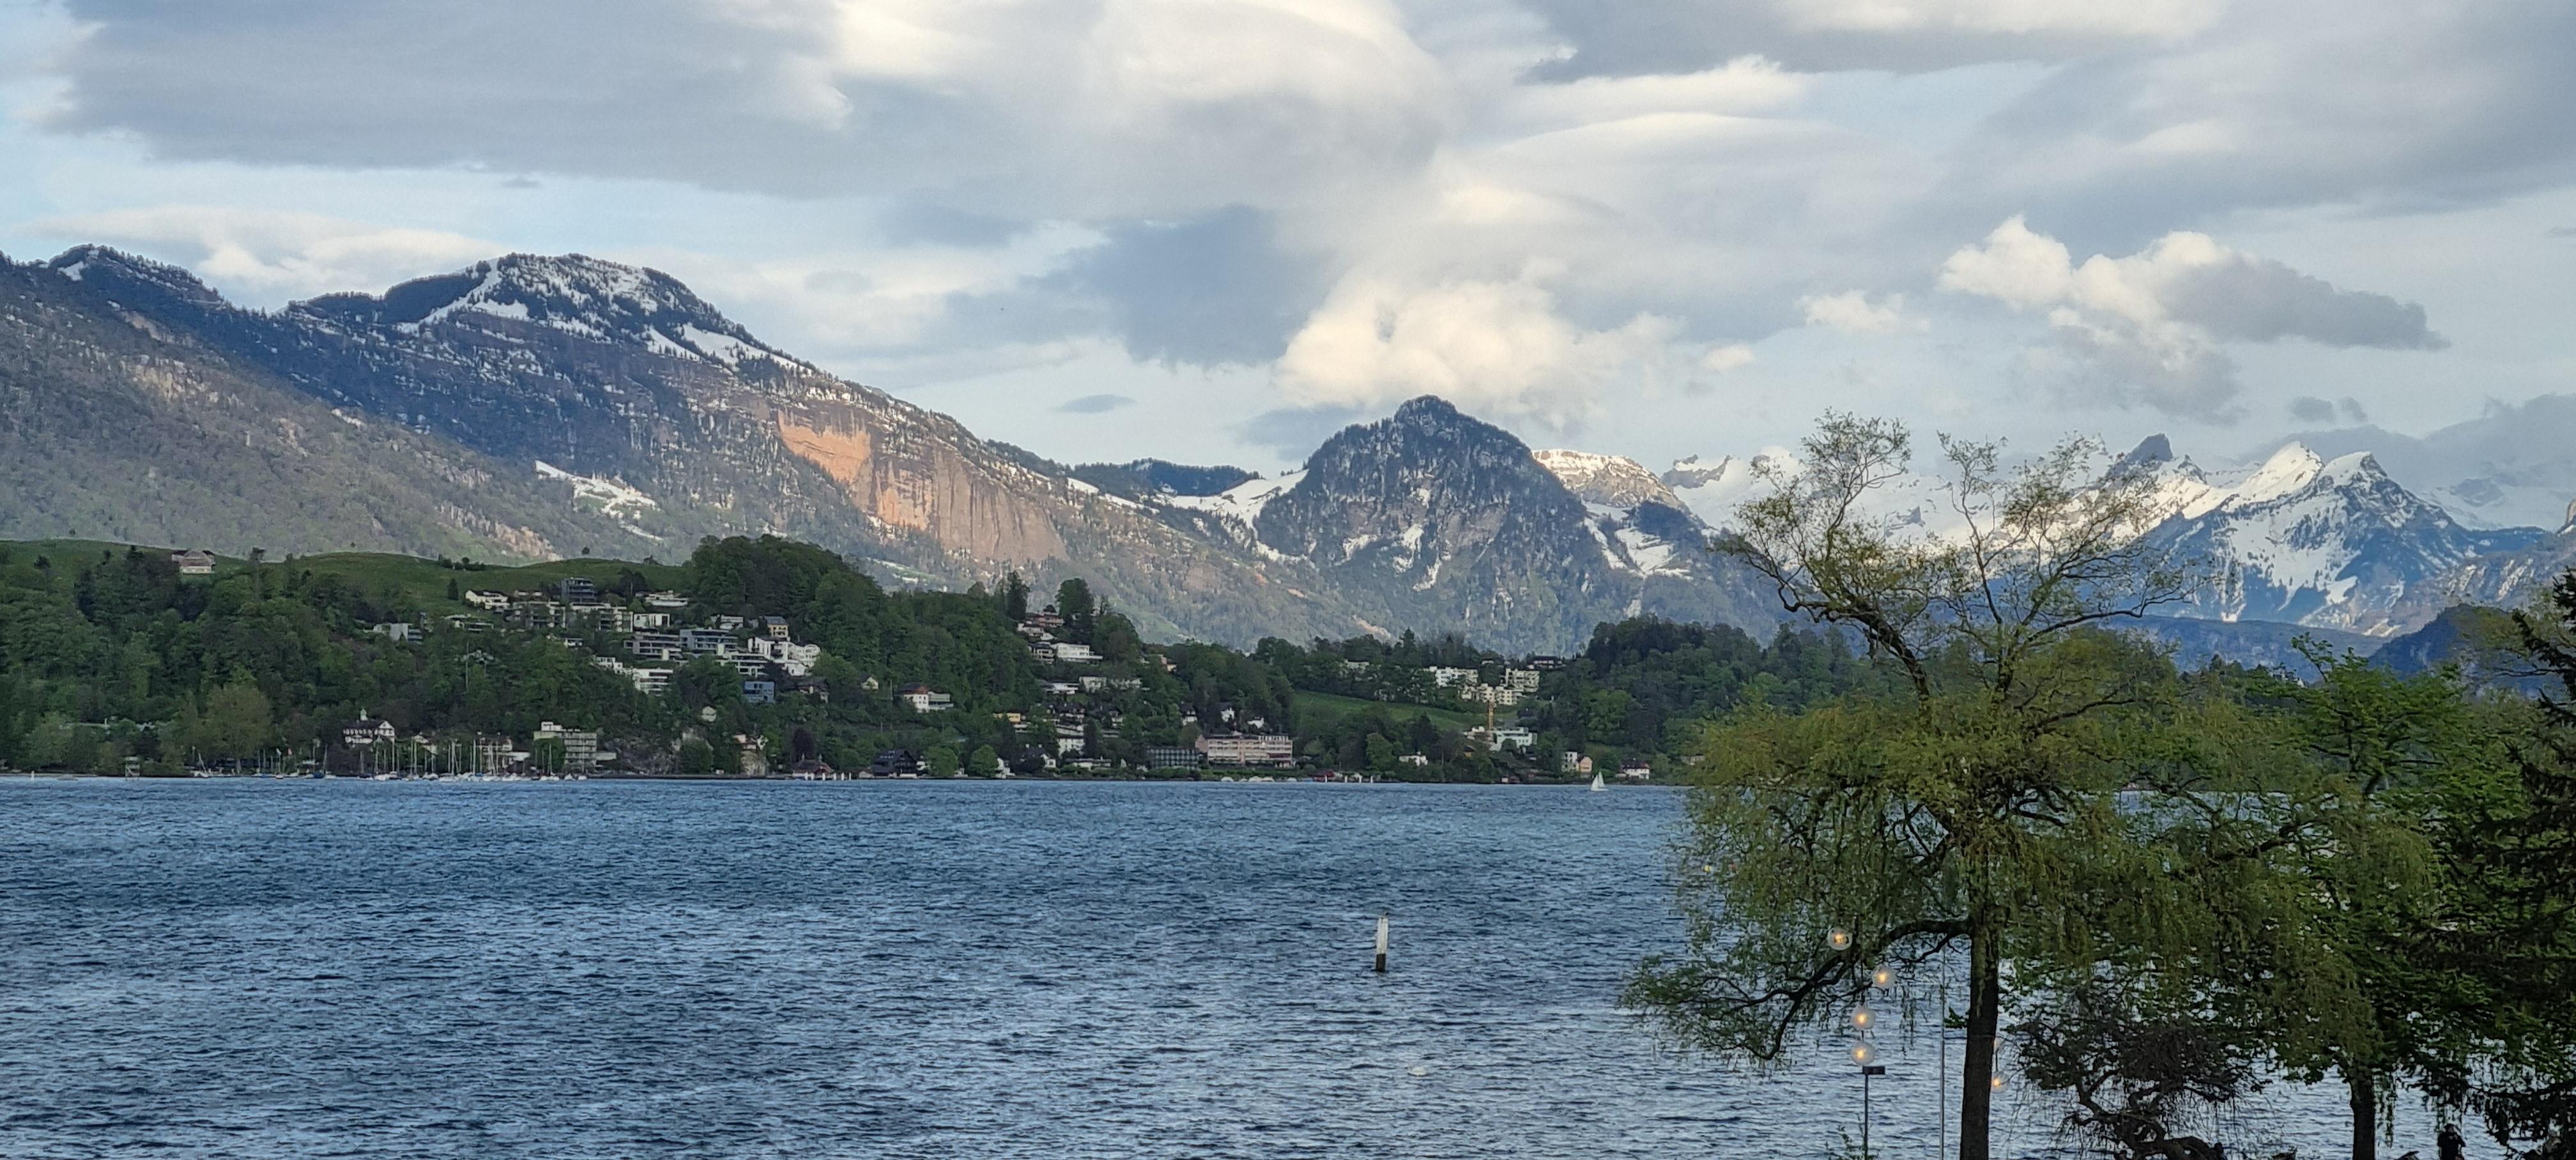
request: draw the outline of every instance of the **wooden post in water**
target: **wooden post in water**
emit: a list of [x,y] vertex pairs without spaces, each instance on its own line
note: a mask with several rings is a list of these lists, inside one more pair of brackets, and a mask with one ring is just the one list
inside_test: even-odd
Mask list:
[[1389,918],[1382,914],[1377,923],[1376,934],[1374,969],[1376,973],[1385,973],[1387,969],[1389,941]]

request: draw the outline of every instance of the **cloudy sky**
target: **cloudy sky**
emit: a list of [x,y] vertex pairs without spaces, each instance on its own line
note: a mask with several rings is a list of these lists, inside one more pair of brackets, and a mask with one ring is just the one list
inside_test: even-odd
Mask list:
[[[389,0],[383,3],[0,0],[0,250],[22,259],[97,240],[191,266],[237,301],[262,306],[454,268],[503,251],[579,251],[669,270],[774,344],[1055,458],[1291,463],[1336,425],[1428,391],[1545,444],[1624,452],[1659,468],[1679,456],[1739,453],[1794,438],[1826,406],[1902,416],[1922,426],[2031,441],[2080,430],[2123,442],[2160,430],[2207,462],[2329,428],[2425,447],[2576,446],[2576,408],[2532,401],[2576,384],[2576,7],[2557,0],[1371,0]],[[2545,414],[2570,440],[2532,438]]]

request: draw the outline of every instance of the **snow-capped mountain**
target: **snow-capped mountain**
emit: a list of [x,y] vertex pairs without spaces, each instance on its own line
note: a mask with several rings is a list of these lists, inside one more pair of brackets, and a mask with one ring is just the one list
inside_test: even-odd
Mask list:
[[326,326],[354,323],[389,326],[403,334],[416,334],[426,327],[491,320],[525,323],[600,342],[635,346],[656,354],[735,367],[747,358],[796,362],[762,343],[668,274],[575,254],[559,256],[512,254],[458,271],[399,284],[380,296],[353,293],[333,294],[289,306],[287,314],[310,318]]
[[[2551,562],[2528,558],[2544,534],[2533,528],[2475,528],[2395,482],[2370,453],[2354,452],[2328,459],[2295,442],[2249,466],[2209,469],[2174,454],[2165,436],[2151,436],[2118,462],[2152,471],[2161,518],[2144,533],[2212,578],[2184,613],[2213,620],[2278,622],[2378,636],[2410,631],[2439,613],[2449,597],[2473,593],[2491,599],[2549,569]],[[1660,478],[1704,519],[1719,523],[1764,489],[1754,465],[1765,460],[1795,470],[1791,453],[1776,448],[1750,458],[1685,459]],[[1957,521],[1940,499],[1936,481],[1918,471],[1893,482],[1872,501],[1880,517],[1942,536]]]
[[[372,520],[263,519],[259,497],[244,496],[242,541],[172,536],[222,549],[289,551],[430,546],[484,558],[685,555],[701,536],[772,532],[807,539],[876,564],[882,576],[959,587],[1016,568],[1040,582],[1081,574],[1157,635],[1249,640],[1259,634],[1345,636],[1368,627],[1310,568],[1200,537],[1159,510],[1077,478],[1071,469],[977,437],[954,420],[825,372],[767,345],[666,274],[591,258],[512,255],[372,294],[335,294],[271,312],[237,309],[184,271],[90,246],[37,266],[12,265],[37,316],[106,318],[151,353],[119,375],[121,388],[171,410],[174,425],[205,406],[166,386],[245,375],[282,397],[306,399],[337,426],[446,450],[455,462],[428,467],[453,494],[425,504],[369,473],[398,460],[346,465],[358,484],[345,505],[380,514]],[[44,471],[11,480],[0,514],[80,510],[76,477]],[[135,501],[134,527],[203,525],[184,488]],[[50,322],[0,332],[0,364],[50,341]],[[564,519],[503,519],[517,493],[551,494]],[[242,444],[207,441],[210,478],[234,478]],[[8,534],[65,534],[81,527],[50,517],[38,524],[9,520]],[[108,433],[64,424],[48,444],[100,445]],[[316,527],[361,529],[316,538]]]
[[2172,514],[2147,534],[2210,571],[2212,584],[2195,602],[2197,614],[2219,619],[2283,621],[2382,636],[2411,630],[2421,624],[2404,614],[2411,592],[2479,556],[2525,548],[2543,535],[2538,529],[2471,530],[2443,509],[2396,484],[2369,453],[2355,452],[2328,461],[2298,442],[2286,445],[2254,468],[2215,473],[2171,456],[2160,439],[2140,453],[2155,458],[2160,501]]
[[1704,572],[1711,539],[1710,530],[1663,481],[1634,460],[1625,457],[1559,449],[1533,451],[1533,457],[1584,503],[1594,537],[1615,567],[1642,576],[1690,576]]
[[[1497,648],[1574,648],[1597,622],[1642,613],[1766,630],[1781,613],[1738,564],[1705,549],[1742,501],[1761,493],[1760,465],[1797,466],[1789,451],[1681,462],[1659,475],[1622,456],[1539,450],[1432,397],[1339,433],[1298,470],[1275,478],[1153,461],[1068,467],[978,437],[953,420],[833,375],[766,344],[668,275],[588,257],[511,255],[371,294],[334,294],[270,312],[236,309],[184,269],[84,246],[43,264],[0,263],[0,414],[0,535],[116,534],[237,550],[312,551],[364,546],[507,559],[590,553],[675,558],[705,535],[780,532],[867,559],[895,578],[959,586],[1015,568],[1042,582],[1079,573],[1154,633],[1225,639],[1461,629]],[[2211,620],[2274,621],[2384,635],[2427,623],[2452,600],[2510,601],[2576,562],[2576,533],[2476,529],[2392,480],[2369,453],[2321,456],[2295,445],[2243,469],[2202,469],[2156,439],[2131,454],[2152,470],[2171,514],[2146,533],[2210,564],[2215,579],[2192,612]],[[1941,536],[1950,518],[1928,476],[1888,489],[1876,515]]]

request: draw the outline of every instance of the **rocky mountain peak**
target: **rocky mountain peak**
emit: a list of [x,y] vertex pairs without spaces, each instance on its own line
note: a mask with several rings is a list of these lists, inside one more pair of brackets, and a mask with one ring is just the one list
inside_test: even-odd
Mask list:
[[2145,438],[2119,461],[2114,470],[2129,468],[2143,468],[2152,469],[2158,465],[2171,462],[2175,457],[2168,437],[2161,432]]
[[137,307],[172,305],[206,307],[223,305],[222,296],[187,270],[100,245],[86,244],[68,249],[45,264],[63,277],[95,287],[110,297]]
[[1317,448],[1296,485],[1262,507],[1255,521],[1262,542],[1327,567],[1376,555],[1398,573],[1433,567],[1440,556],[1482,543],[1499,532],[1508,513],[1541,514],[1579,533],[1586,515],[1579,500],[1537,461],[1523,442],[1500,428],[1463,415],[1445,401],[1427,396],[1407,402],[1387,419],[1343,429]]
[[409,334],[443,323],[491,327],[496,323],[540,326],[589,340],[643,348],[657,354],[737,367],[746,357],[792,361],[758,340],[669,274],[579,254],[553,256],[515,253],[452,273],[409,280],[379,295],[335,294],[296,304],[288,309],[321,319],[387,325]]
[[1585,502],[1627,510],[1649,502],[1684,510],[1685,505],[1669,486],[1636,461],[1626,457],[1560,449],[1534,450],[1533,457]]

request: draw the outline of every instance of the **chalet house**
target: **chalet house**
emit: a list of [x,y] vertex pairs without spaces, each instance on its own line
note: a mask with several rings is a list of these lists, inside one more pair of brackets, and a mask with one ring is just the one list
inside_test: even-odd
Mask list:
[[786,618],[775,616],[761,617],[759,624],[764,635],[771,640],[786,641],[791,638],[790,625]]
[[398,732],[390,722],[380,719],[362,718],[343,726],[342,732],[343,744],[351,748],[363,748],[376,744],[391,743],[397,740]]
[[214,572],[216,560],[210,552],[199,549],[172,552],[171,559],[181,575],[210,575]]
[[1624,780],[1643,781],[1651,779],[1652,771],[1650,765],[1642,761],[1631,760],[1622,763],[1617,775]]

